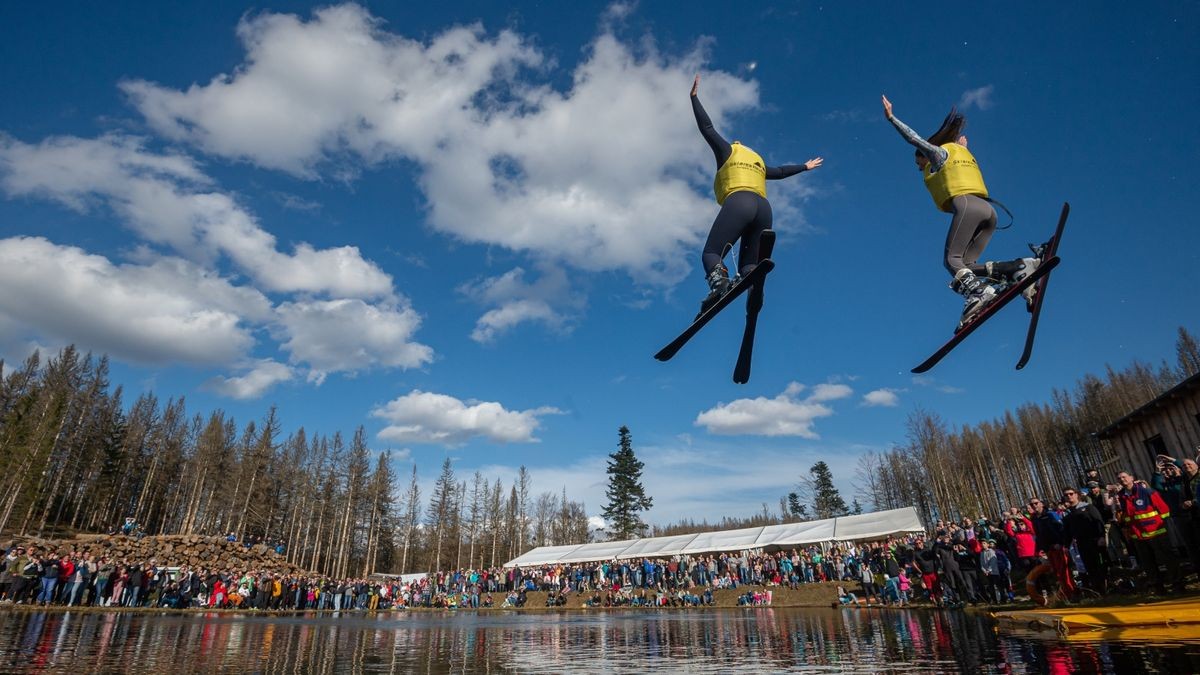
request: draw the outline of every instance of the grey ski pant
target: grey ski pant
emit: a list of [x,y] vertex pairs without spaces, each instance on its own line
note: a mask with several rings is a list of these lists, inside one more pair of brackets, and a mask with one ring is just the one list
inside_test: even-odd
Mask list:
[[966,267],[978,276],[986,276],[986,266],[977,263],[997,227],[997,216],[991,204],[977,195],[961,195],[952,198],[951,202],[953,215],[945,246],[944,263],[952,276],[960,269]]

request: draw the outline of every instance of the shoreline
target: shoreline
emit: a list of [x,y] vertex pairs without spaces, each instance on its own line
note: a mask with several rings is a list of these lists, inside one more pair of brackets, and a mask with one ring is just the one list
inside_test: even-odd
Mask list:
[[[274,609],[193,607],[185,609],[162,607],[117,607],[10,604],[0,605],[0,612],[29,613],[43,611],[62,613],[73,612],[93,614],[116,613],[184,615],[201,614],[252,616],[352,615],[373,616],[396,613],[440,613],[464,611],[486,613],[512,612],[517,613],[535,613],[609,611],[661,611],[789,609],[910,610],[929,611],[946,610],[924,601],[910,602],[902,606],[881,604],[841,605],[834,599],[835,582],[819,582],[811,584],[802,584],[799,588],[743,586],[738,589],[721,589],[714,591],[714,604],[694,606],[586,606],[581,603],[591,594],[571,594],[569,604],[561,606],[544,606],[549,593],[542,591],[529,591],[523,607],[436,607],[414,606],[372,610],[346,609]],[[967,606],[952,609],[990,614],[997,611],[1029,609],[1035,606],[1027,601],[1000,605]],[[737,605],[737,597],[749,591],[768,591],[772,591],[773,601],[768,605]],[[503,598],[504,593],[492,593]]]

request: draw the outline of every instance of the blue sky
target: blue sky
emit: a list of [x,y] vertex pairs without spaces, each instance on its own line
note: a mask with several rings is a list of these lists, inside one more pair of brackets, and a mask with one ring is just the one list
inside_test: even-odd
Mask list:
[[[617,427],[628,424],[646,468],[654,522],[749,513],[776,502],[817,459],[827,460],[847,493],[857,456],[903,440],[905,416],[920,405],[959,425],[982,421],[1109,365],[1171,357],[1175,326],[1200,330],[1188,271],[1197,268],[1200,236],[1190,222],[1200,134],[1190,120],[1200,101],[1200,11],[1194,3],[1026,3],[1014,7],[763,4],[731,18],[718,3],[498,3],[318,5],[272,2],[252,7],[232,3],[6,6],[0,28],[0,354],[11,361],[70,343],[113,355],[115,383],[186,399],[194,412],[223,407],[243,423],[277,403],[285,427],[328,433],[366,425],[376,449],[390,449],[430,480],[447,453],[463,475],[479,470],[509,482],[521,463],[531,468],[536,492],[562,490],[598,511]],[[908,372],[948,337],[960,307],[940,260],[948,218],[932,209],[906,146],[881,117],[879,94],[887,93],[899,117],[927,134],[957,102],[993,195],[1015,210],[1017,224],[993,238],[987,258],[1010,259],[1049,234],[1064,200],[1073,207],[1032,363],[1015,372],[1027,319],[1017,308],[996,316],[924,379]],[[689,322],[704,292],[698,252],[718,207],[711,198],[711,156],[692,121],[687,93],[694,73],[702,73],[701,97],[725,137],[742,140],[775,164],[825,157],[822,169],[770,185],[778,242],[749,385],[730,381],[742,325],[739,307],[725,313],[666,365],[651,356]]]

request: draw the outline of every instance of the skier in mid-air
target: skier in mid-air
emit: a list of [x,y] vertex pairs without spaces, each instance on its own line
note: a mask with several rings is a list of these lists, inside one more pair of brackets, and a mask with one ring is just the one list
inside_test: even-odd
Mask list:
[[[988,192],[976,159],[967,148],[967,138],[962,133],[966,121],[964,116],[952,108],[939,129],[926,140],[894,116],[891,102],[883,95],[882,102],[886,117],[906,141],[916,147],[916,163],[937,208],[953,215],[945,244],[944,263],[953,277],[950,287],[964,297],[964,306],[959,325],[960,329],[996,297],[997,292],[989,280],[1017,283],[1033,272],[1042,261],[1037,258],[1022,258],[1009,261],[978,262],[997,226],[996,212],[988,199]],[[1036,284],[1022,292],[1032,308]]]
[[696,75],[691,92],[691,102],[698,127],[714,153],[717,169],[714,185],[715,197],[721,208],[712,226],[702,253],[702,261],[710,292],[701,304],[701,315],[716,303],[733,286],[723,257],[740,237],[739,260],[739,275],[747,275],[758,262],[759,235],[772,227],[772,210],[766,198],[766,180],[778,180],[822,166],[822,158],[811,159],[801,165],[766,166],[760,155],[738,142],[729,143],[717,132],[697,96],[700,76]]

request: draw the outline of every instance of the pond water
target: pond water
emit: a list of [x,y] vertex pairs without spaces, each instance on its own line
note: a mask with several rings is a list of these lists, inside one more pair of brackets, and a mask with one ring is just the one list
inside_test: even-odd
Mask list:
[[89,672],[161,673],[168,672],[278,673],[626,673],[650,671],[712,673],[751,672],[860,672],[1083,673],[1200,672],[1200,642],[1136,643],[1103,642],[1067,644],[1051,639],[999,635],[988,618],[965,612],[756,608],[752,610],[670,611],[600,611],[549,613],[473,612],[270,616],[263,615],[24,612],[0,612],[0,672],[84,673]]

